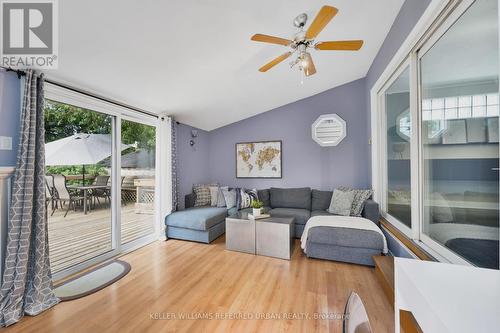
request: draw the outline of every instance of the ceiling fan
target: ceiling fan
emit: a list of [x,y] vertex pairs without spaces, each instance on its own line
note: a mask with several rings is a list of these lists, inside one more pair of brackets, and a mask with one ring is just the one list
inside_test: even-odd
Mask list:
[[314,40],[317,36],[337,13],[338,9],[331,6],[323,6],[308,29],[304,32],[304,27],[308,18],[305,13],[299,15],[294,19],[293,24],[300,30],[294,35],[293,40],[262,34],[254,34],[250,40],[286,46],[291,48],[291,50],[270,61],[259,69],[260,72],[265,72],[286,59],[297,51],[297,58],[290,63],[291,67],[298,65],[300,71],[303,71],[306,76],[310,76],[316,73],[316,69],[310,53],[307,51],[312,48],[319,50],[328,50],[357,51],[363,46],[363,40],[331,41],[320,42],[314,43]]

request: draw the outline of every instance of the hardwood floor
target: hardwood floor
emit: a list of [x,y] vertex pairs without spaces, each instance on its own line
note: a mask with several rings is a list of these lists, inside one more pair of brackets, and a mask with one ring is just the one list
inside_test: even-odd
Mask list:
[[[81,299],[62,303],[36,317],[25,317],[18,323],[4,330],[5,333],[24,332],[210,332],[342,332],[342,321],[333,317],[342,314],[346,300],[351,290],[356,291],[364,300],[374,333],[394,332],[394,320],[393,311],[378,282],[373,269],[361,266],[306,258],[300,249],[297,240],[293,258],[289,261],[234,252],[225,250],[224,236],[209,245],[175,240],[156,242],[120,258],[131,264],[132,270],[127,276],[114,284],[94,294]],[[282,316],[288,312],[288,319],[255,319],[256,315]],[[216,314],[240,316],[236,319],[216,319]],[[315,314],[332,315],[330,319],[313,320]],[[210,319],[192,319],[200,316],[214,316]],[[180,319],[182,315],[191,315],[189,319]],[[253,317],[245,320],[242,316]]]

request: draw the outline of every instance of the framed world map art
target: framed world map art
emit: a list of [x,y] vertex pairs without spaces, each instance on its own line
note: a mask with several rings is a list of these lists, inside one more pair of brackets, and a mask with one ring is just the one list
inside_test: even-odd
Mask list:
[[236,178],[282,178],[282,141],[264,141],[262,142],[256,142],[236,143]]

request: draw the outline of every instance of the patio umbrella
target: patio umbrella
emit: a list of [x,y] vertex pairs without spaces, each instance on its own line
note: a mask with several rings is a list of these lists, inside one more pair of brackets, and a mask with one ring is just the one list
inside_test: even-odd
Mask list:
[[[81,133],[50,142],[45,144],[46,166],[83,165],[83,183],[85,180],[85,165],[91,165],[96,164],[108,157],[112,155],[112,139],[110,134],[87,134]],[[132,146],[122,144],[121,151],[122,151]]]

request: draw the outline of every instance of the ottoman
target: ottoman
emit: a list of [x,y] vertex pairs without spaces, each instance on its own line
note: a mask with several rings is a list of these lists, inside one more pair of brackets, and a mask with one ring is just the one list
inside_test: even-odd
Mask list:
[[207,207],[194,207],[172,213],[165,218],[166,230],[166,237],[185,240],[207,243],[211,242],[220,236],[225,233],[225,219],[227,215],[227,208]]
[[307,241],[307,257],[346,262],[370,266],[374,266],[372,256],[379,255],[383,252],[384,246],[384,240],[383,236],[376,232],[368,230],[320,226],[310,228]]

